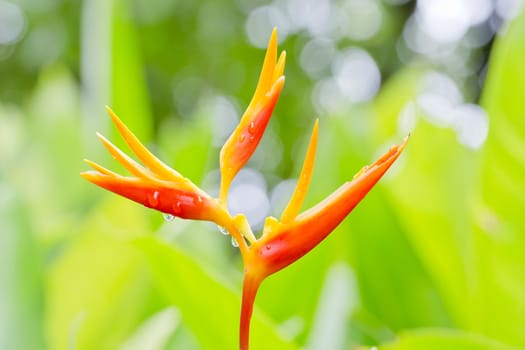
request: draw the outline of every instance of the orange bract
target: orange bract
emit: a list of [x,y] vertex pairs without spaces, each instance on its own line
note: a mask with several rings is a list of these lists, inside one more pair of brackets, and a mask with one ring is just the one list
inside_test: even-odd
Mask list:
[[226,203],[228,191],[232,180],[239,171],[246,163],[254,152],[262,137],[278,99],[284,85],[284,76],[283,76],[286,54],[284,51],[277,62],[277,31],[274,29],[271,36],[257,87],[251,101],[246,110],[239,124],[222,148],[220,154],[220,160],[221,182],[219,199],[222,203]]
[[109,114],[120,133],[132,151],[143,164],[139,164],[101,135],[97,135],[110,154],[128,170],[132,176],[122,176],[86,159],[86,162],[95,170],[81,173],[82,177],[99,186],[150,208],[185,219],[212,221],[227,230],[238,243],[245,267],[240,326],[240,350],[248,350],[250,321],[255,297],[260,284],[266,277],[288,266],[310,251],[332,232],[380,179],[400,155],[408,141],[408,136],[400,145],[392,147],[388,152],[371,165],[363,168],[351,181],[346,183],[320,203],[299,214],[311,180],[318,138],[318,119],[315,123],[303,166],[294,192],[279,221],[273,217],[267,217],[260,239],[255,237],[243,213],[232,217],[227,208],[228,189],[234,177],[250,158],[260,141],[268,123],[284,84],[285,53],[283,52],[277,62],[277,34],[275,29],[270,40],[259,81],[253,97],[239,124],[220,151],[221,184],[219,198],[214,198],[153,155],[108,107]]

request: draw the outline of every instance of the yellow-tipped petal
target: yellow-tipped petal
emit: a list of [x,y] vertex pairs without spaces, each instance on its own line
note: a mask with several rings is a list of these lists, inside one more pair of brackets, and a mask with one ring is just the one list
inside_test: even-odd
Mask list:
[[231,182],[240,169],[245,165],[254,152],[260,141],[263,135],[283,87],[285,78],[282,75],[273,85],[270,90],[255,107],[247,119],[248,123],[241,123],[235,130],[223,146],[220,153],[220,169],[221,173],[220,198],[221,203],[226,203],[226,198]]
[[111,176],[116,177],[121,176],[116,173],[109,170],[103,167],[98,164],[87,159],[84,159],[84,161],[94,169],[102,174]]
[[398,158],[405,147],[408,139],[406,137],[402,144],[395,146],[369,166],[361,175],[351,181],[344,184],[321,202],[297,216],[293,221],[287,224],[275,224],[274,220],[266,222],[272,227],[262,229],[270,233],[265,235],[249,248],[257,258],[256,267],[267,276],[280,270],[297,260],[310,251],[329,235],[366,195],[374,186]]
[[252,155],[260,140],[268,122],[284,84],[284,78],[283,74],[286,57],[285,51],[281,54],[277,63],[277,30],[274,29],[270,38],[259,80],[257,87],[251,101],[243,115],[239,124],[222,147],[220,154],[221,184],[219,198],[221,203],[225,204],[230,183],[238,172],[244,165]]
[[97,132],[97,136],[101,141],[106,148],[119,163],[120,163],[129,171],[135,176],[140,177],[151,179],[153,178],[153,175],[146,169],[132,159],[115,146],[108,140],[104,136]]
[[294,220],[300,209],[306,195],[310,182],[313,170],[318,140],[318,124],[319,120],[317,119],[315,123],[308,148],[303,166],[294,192],[287,206],[283,212],[281,220],[283,224]]
[[162,162],[150,152],[147,149],[108,106],[105,106],[109,114],[120,133],[128,145],[137,157],[152,171],[163,178],[179,181],[185,179],[179,173]]
[[233,221],[235,225],[246,239],[251,243],[255,242],[256,241],[256,237],[254,235],[250,225],[247,220],[246,216],[243,214],[237,214],[233,219]]
[[278,29],[274,28],[270,39],[268,45],[262,69],[260,75],[257,87],[250,103],[247,109],[248,110],[256,105],[259,100],[265,95],[272,85],[276,61],[277,59],[277,30]]
[[282,51],[280,55],[279,59],[275,67],[275,68],[272,81],[276,81],[279,77],[283,75],[286,61],[286,51]]

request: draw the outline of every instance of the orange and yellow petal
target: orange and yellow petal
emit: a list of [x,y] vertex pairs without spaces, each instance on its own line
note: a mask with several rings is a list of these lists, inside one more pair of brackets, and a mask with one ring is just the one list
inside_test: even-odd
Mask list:
[[154,181],[133,177],[114,176],[94,171],[89,171],[80,174],[83,178],[105,189],[152,209],[181,218],[186,219],[207,220],[214,221],[217,208],[217,202],[202,191],[197,192],[181,183],[178,187],[176,183]]
[[315,123],[303,166],[294,192],[287,206],[283,212],[281,219],[281,223],[287,223],[295,219],[300,209],[306,195],[312,176],[318,140],[318,118]]
[[276,82],[270,91],[260,103],[254,111],[249,123],[246,127],[238,127],[230,137],[222,149],[220,155],[221,177],[221,187],[220,198],[222,202],[225,202],[227,193],[232,180],[249,159],[257,147],[263,135],[275,106],[284,83],[284,77],[280,77]]
[[[242,125],[246,123],[246,117],[254,106],[256,105],[269,90],[275,81],[282,73],[275,78],[274,73],[276,71],[277,51],[277,30],[274,28],[270,37],[258,82],[252,98],[240,123]],[[283,64],[282,70],[284,70],[284,61]]]
[[294,221],[287,223],[280,223],[272,222],[271,234],[264,236],[251,247],[253,254],[257,256],[260,270],[264,266],[264,273],[268,275],[280,270],[297,260],[316,246],[333,231],[374,186],[400,155],[408,140],[408,136],[402,144],[393,147],[375,162],[361,171],[359,176],[355,177],[352,181],[346,183],[324,200],[318,204],[296,217]]
[[180,181],[185,178],[175,170],[165,164],[152,154],[138,139],[108,106],[106,108],[113,122],[128,145],[133,152],[142,162],[148,168],[160,178],[168,180]]
[[285,79],[283,75],[286,56],[284,51],[277,62],[277,32],[274,30],[270,39],[263,66],[257,87],[251,101],[244,114],[239,124],[222,148],[220,154],[221,185],[219,197],[222,203],[225,203],[230,184],[233,179],[239,171],[246,163],[254,152],[258,145],[263,135],[281,92],[284,84]]

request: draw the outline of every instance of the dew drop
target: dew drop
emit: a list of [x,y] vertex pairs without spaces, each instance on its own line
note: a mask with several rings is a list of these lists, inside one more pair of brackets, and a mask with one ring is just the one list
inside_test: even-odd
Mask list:
[[270,245],[266,245],[265,248],[267,251],[271,250],[271,246]]
[[221,234],[226,236],[230,234],[229,233],[227,229],[222,226],[218,226],[218,228]]
[[255,131],[255,124],[252,120],[249,125],[248,128],[249,133],[253,134]]
[[172,207],[174,211],[175,214],[180,214],[181,212],[181,202],[179,201],[177,201]]
[[246,135],[242,134],[239,139],[239,140],[241,143],[245,141],[245,136]]
[[158,191],[154,191],[153,193],[148,196],[148,202],[151,207],[155,207],[158,206],[159,202],[159,193]]
[[165,221],[169,222],[173,221],[174,217],[173,215],[169,214],[163,214]]
[[239,245],[236,239],[232,236],[231,239],[231,243],[233,247],[239,247]]
[[196,199],[198,204],[202,204],[204,200],[203,200],[202,196],[198,195]]

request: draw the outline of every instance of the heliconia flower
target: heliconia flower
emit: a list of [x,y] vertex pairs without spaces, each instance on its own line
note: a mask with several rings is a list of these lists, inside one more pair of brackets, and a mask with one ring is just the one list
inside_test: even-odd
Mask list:
[[113,172],[91,161],[85,160],[95,171],[88,171],[80,174],[83,178],[101,187],[148,207],[170,215],[185,219],[204,220],[214,222],[218,225],[227,228],[234,238],[241,243],[240,249],[244,250],[246,245],[235,225],[236,220],[230,216],[225,207],[182,175],[162,162],[150,152],[145,147],[108,106],[108,112],[115,125],[132,151],[144,164],[146,168],[139,164],[124,153],[103,136],[97,133],[98,137],[114,158],[119,161],[134,177],[125,177]]
[[283,50],[277,62],[277,31],[274,29],[267,48],[266,54],[256,90],[238,126],[223,146],[220,153],[220,164],[221,178],[220,193],[219,197],[222,203],[225,203],[229,187],[232,180],[239,171],[246,163],[254,152],[262,137],[283,87],[285,79],[283,75],[286,56],[286,52]]
[[244,262],[245,267],[240,327],[240,349],[245,350],[249,349],[249,333],[250,321],[254,300],[260,283],[268,276],[284,268],[299,259],[315,247],[335,229],[339,224],[365,196],[396,160],[403,150],[408,140],[408,135],[402,144],[393,147],[370,166],[366,166],[354,176],[353,180],[344,184],[323,201],[299,215],[297,214],[305,196],[313,168],[317,138],[318,123],[316,122],[304,164],[294,193],[280,221],[272,217],[267,218],[263,230],[262,237],[250,246]]
[[213,222],[227,230],[238,244],[244,265],[244,276],[239,337],[240,350],[249,350],[249,331],[253,305],[258,288],[265,278],[293,263],[311,250],[330,234],[375,185],[400,155],[407,143],[408,137],[399,145],[395,146],[372,164],[359,171],[352,180],[344,184],[324,200],[311,208],[299,214],[310,183],[318,140],[318,119],[315,123],[303,166],[294,192],[280,219],[267,217],[260,238],[256,238],[244,214],[232,216],[227,209],[227,196],[231,181],[252,155],[260,141],[270,118],[284,83],[283,75],[285,56],[284,51],[277,62],[277,34],[275,29],[271,37],[256,91],[241,121],[223,147],[220,154],[221,185],[219,198],[214,198],[150,153],[109,107],[109,114],[120,133],[132,151],[144,166],[133,160],[101,135],[97,134],[103,144],[113,156],[130,172],[132,176],[122,176],[86,159],[86,162],[95,170],[81,173],[85,179],[101,187],[148,207],[183,219],[204,220]]

